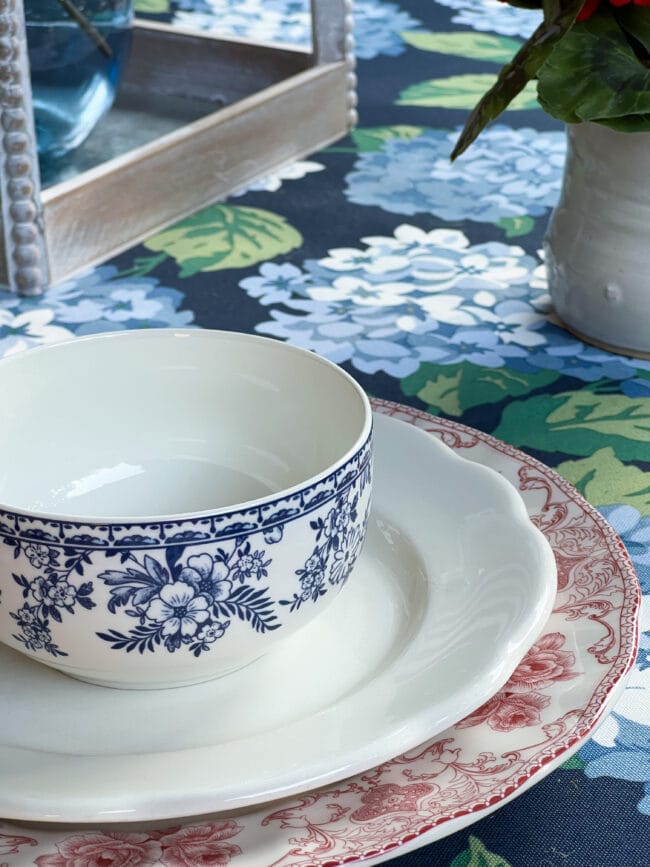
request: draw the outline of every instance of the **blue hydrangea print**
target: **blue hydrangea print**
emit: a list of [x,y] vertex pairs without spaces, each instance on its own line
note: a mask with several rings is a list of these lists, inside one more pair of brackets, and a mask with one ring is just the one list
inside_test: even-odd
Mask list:
[[458,133],[431,129],[413,138],[393,138],[383,142],[381,150],[360,154],[352,171],[348,174],[346,196],[355,204],[377,206],[388,212],[408,215],[430,213],[448,221],[470,220],[487,223],[496,223],[505,218],[546,215],[556,203],[559,196],[565,156],[565,136],[563,132],[541,132],[531,129],[514,129],[498,125],[485,130],[469,151],[452,164],[449,158]]
[[[483,356],[494,366],[502,366],[506,357],[525,354],[524,346],[545,342],[535,331],[546,319],[526,297],[530,294],[530,281],[539,263],[518,247],[494,242],[471,247],[466,237],[456,230],[434,230],[431,234],[407,225],[398,228],[393,238],[365,238],[368,249],[334,249],[323,260],[306,262],[304,272],[292,265],[262,265],[257,276],[246,278],[240,284],[244,290],[267,305],[281,304],[293,312],[273,308],[271,321],[256,326],[259,332],[283,338],[340,362],[350,360],[357,369],[370,373],[384,371],[395,376],[408,376],[423,360],[450,363],[464,353],[478,353],[476,328],[490,331],[491,340]],[[505,316],[506,328],[492,332],[487,323],[496,323]],[[495,309],[495,305],[508,300],[509,307]],[[453,293],[443,295],[441,290],[453,288]]]
[[629,505],[612,505],[602,507],[598,509],[619,535],[624,543],[637,573],[643,594],[650,594],[650,516],[642,516],[637,509]]
[[650,816],[650,727],[648,723],[647,710],[650,697],[650,596],[646,595],[650,593],[650,517],[641,515],[637,509],[628,505],[603,506],[599,510],[620,536],[627,549],[638,576],[644,596],[641,608],[639,649],[636,668],[631,674],[622,697],[616,704],[616,709],[597,730],[593,738],[580,750],[580,756],[585,764],[585,773],[592,778],[607,776],[630,781],[644,783],[644,795],[638,804],[639,811]]
[[302,269],[290,263],[264,263],[257,273],[240,281],[242,289],[270,309],[270,319],[255,326],[258,332],[278,337],[324,355],[337,362],[351,362],[356,369],[369,374],[380,372],[403,378],[415,372],[422,362],[449,364],[465,361],[494,368],[506,365],[529,373],[549,368],[587,382],[607,376],[621,381],[637,375],[638,362],[609,357],[603,367],[603,353],[582,343],[554,324],[551,315],[543,264],[518,246],[494,241],[472,246],[462,231],[441,228],[428,232],[406,224],[399,226],[392,237],[375,236],[364,238],[362,247],[333,249],[321,260],[306,260]]
[[[584,770],[588,777],[595,778],[606,776],[644,784],[644,794],[636,806],[641,813],[650,815],[650,727],[644,714],[647,704],[650,670],[644,672],[634,672],[622,700],[617,705],[617,710],[609,716],[597,731],[595,736],[579,753],[585,765]],[[633,691],[638,694],[630,699],[627,694]],[[632,702],[635,707],[628,707]]]
[[529,10],[510,6],[497,0],[436,0],[440,5],[449,7],[456,11],[451,21],[479,31],[489,31],[508,36],[520,36],[527,39],[540,23],[542,15],[541,10]]
[[[308,46],[311,42],[311,19],[308,0],[204,0],[199,4],[175,0],[173,23],[203,30],[213,30],[238,37],[266,42],[282,42],[293,45]],[[394,3],[377,0],[355,0],[356,17],[355,36],[357,58],[366,60],[379,56],[397,56],[405,50],[405,44],[400,34],[404,31],[417,29],[421,23]]]
[[8,292],[0,292],[0,353],[5,355],[38,345],[92,333],[140,328],[173,327],[186,327],[192,324],[194,317],[192,311],[179,309],[185,295],[178,290],[160,285],[155,277],[121,276],[115,266],[105,265],[94,269],[76,278],[64,281],[49,287],[43,299],[23,298]]

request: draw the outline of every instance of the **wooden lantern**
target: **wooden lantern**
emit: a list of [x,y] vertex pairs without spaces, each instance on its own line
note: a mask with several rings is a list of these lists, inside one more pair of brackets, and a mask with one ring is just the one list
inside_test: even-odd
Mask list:
[[131,54],[115,105],[93,134],[107,144],[97,163],[47,187],[41,188],[36,149],[22,0],[0,0],[0,123],[2,138],[0,178],[4,246],[0,250],[0,282],[21,295],[38,295],[48,286],[113,255],[280,166],[338,139],[356,122],[356,79],[354,73],[351,0],[311,0],[312,47],[304,49],[222,38],[155,23],[135,21]]

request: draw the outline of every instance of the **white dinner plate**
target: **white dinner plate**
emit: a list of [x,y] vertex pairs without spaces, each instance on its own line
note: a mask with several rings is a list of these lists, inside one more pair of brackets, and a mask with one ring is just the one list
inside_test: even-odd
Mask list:
[[29,864],[93,863],[113,858],[114,863],[138,863],[140,867],[161,867],[184,857],[188,863],[197,857],[239,867],[333,867],[350,863],[376,864],[465,828],[516,797],[572,755],[592,732],[619,696],[636,657],[641,594],[635,571],[620,540],[602,516],[558,474],[521,451],[471,428],[387,401],[375,401],[376,409],[430,432],[469,459],[497,470],[517,487],[531,517],[550,543],[559,564],[554,609],[540,636],[501,691],[469,717],[433,739],[370,770],[323,789],[241,811],[165,822],[97,826],[41,825],[0,822],[0,855],[8,867],[25,867]]
[[374,503],[366,545],[349,584],[325,613],[270,654],[240,672],[206,684],[173,690],[140,692],[111,690],[71,680],[4,647],[0,656],[0,817],[35,821],[108,822],[161,819],[258,804],[346,778],[412,748],[464,718],[501,688],[539,634],[550,612],[556,589],[555,562],[549,544],[531,522],[517,490],[497,473],[456,456],[453,451],[412,426],[383,416],[376,416]]

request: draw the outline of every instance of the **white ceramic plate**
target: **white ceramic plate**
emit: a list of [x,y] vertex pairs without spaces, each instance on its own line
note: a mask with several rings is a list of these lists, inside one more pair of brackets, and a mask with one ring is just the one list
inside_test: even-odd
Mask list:
[[146,820],[240,807],[307,790],[367,769],[447,728],[480,705],[504,684],[547,620],[555,590],[555,564],[549,545],[530,521],[516,489],[494,472],[467,461],[414,427],[380,416],[376,420],[374,505],[366,547],[348,587],[320,617],[273,652],[233,676],[181,690],[138,692],[111,691],[74,681],[3,648],[0,654],[0,815],[10,818],[51,821],[106,821]]
[[[376,409],[431,432],[467,458],[497,470],[518,487],[531,517],[550,542],[560,566],[554,610],[540,638],[491,707],[492,713],[477,715],[407,753],[335,786],[228,816],[223,814],[180,822],[87,828],[21,826],[14,823],[0,824],[0,854],[9,867],[24,867],[38,859],[40,867],[65,863],[91,864],[112,856],[115,863],[137,863],[146,867],[210,857],[217,864],[244,867],[320,867],[354,863],[375,864],[436,840],[469,825],[523,792],[568,758],[592,732],[614,702],[636,657],[640,592],[634,570],[619,539],[600,514],[552,470],[519,451],[484,434],[400,405],[377,401]],[[517,693],[529,707],[528,717],[505,712]],[[538,677],[531,678],[531,660]]]

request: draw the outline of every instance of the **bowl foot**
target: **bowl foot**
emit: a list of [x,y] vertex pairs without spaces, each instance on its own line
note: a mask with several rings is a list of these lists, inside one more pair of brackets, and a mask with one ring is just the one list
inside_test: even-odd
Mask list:
[[87,676],[68,670],[57,668],[61,673],[73,679],[96,686],[121,690],[145,690],[149,691],[164,690],[188,687],[208,682],[226,677],[247,667],[255,662],[259,657],[226,670],[178,682],[133,682],[115,681],[107,678]]

